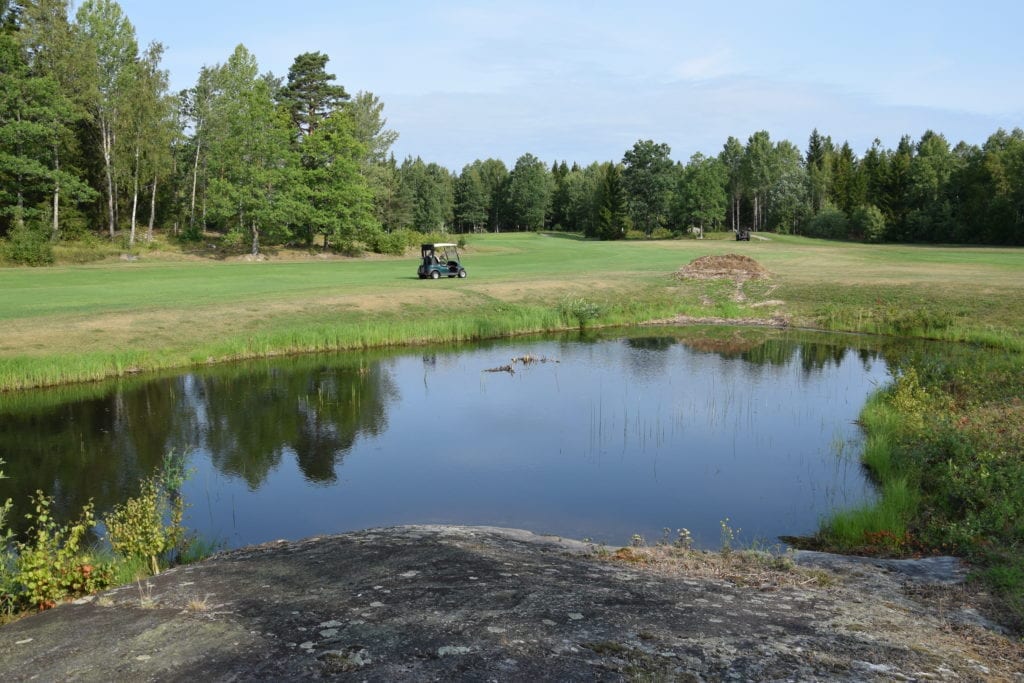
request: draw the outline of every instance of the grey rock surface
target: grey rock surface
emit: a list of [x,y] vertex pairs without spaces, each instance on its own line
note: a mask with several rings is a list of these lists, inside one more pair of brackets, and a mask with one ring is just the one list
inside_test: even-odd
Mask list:
[[157,577],[23,619],[0,628],[0,679],[7,681],[284,680],[331,678],[374,681],[419,680],[680,680],[1024,680],[1018,649],[1012,641],[974,624],[954,623],[930,598],[922,602],[895,573],[856,563],[860,576],[843,568],[814,570],[827,580],[778,586],[741,586],[723,579],[618,562],[587,544],[518,531],[479,527],[407,526],[263,545],[222,553],[200,563],[168,571]]

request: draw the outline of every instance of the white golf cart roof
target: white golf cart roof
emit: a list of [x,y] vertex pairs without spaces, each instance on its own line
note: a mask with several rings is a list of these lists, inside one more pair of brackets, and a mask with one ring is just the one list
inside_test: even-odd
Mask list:
[[433,246],[434,248],[443,247],[455,247],[458,245],[454,243],[434,243]]

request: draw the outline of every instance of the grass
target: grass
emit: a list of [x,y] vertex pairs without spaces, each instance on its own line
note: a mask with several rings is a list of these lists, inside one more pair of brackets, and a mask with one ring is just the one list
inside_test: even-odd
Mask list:
[[203,259],[143,250],[138,262],[119,261],[38,269],[0,267],[0,390],[46,386],[219,361],[281,354],[474,339],[571,328],[580,324],[566,310],[565,302],[584,297],[601,311],[590,325],[624,325],[677,314],[724,318],[767,317],[776,309],[754,307],[765,287],[750,281],[744,286],[756,295],[744,304],[733,300],[730,282],[681,283],[668,277],[682,265],[703,254],[736,251],[751,255],[775,273],[770,296],[796,324],[842,331],[860,331],[978,342],[1001,348],[1024,349],[1024,250],[854,245],[778,236],[748,244],[717,240],[637,241],[610,243],[521,233],[470,237],[466,258],[470,278],[424,283],[414,275],[415,258],[321,259],[301,252],[267,262]]

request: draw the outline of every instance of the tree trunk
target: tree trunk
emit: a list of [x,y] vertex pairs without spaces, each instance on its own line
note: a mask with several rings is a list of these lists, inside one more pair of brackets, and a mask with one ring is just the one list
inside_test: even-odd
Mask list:
[[150,214],[148,223],[147,238],[147,242],[152,242],[153,238],[153,232],[155,220],[156,199],[158,180],[158,178],[155,174],[152,185],[150,208]]
[[107,184],[107,202],[108,206],[109,234],[110,239],[113,240],[115,235],[116,222],[114,188],[112,165],[113,133],[109,128],[109,123],[101,119],[100,124],[102,153],[104,161],[105,172]]
[[60,185],[59,174],[60,168],[59,151],[55,146],[54,150],[55,168],[56,173],[55,178],[55,185],[52,204],[52,227],[51,240],[56,241],[59,230],[59,207]]
[[193,230],[195,226],[195,211],[197,188],[198,169],[201,145],[197,134],[196,145],[196,152],[193,165],[193,178],[191,191],[190,212],[190,230]]
[[252,256],[257,256],[259,253],[259,230],[256,221],[253,221],[251,225],[252,237],[252,247],[251,252]]
[[133,173],[133,187],[132,206],[130,227],[129,248],[134,246],[136,233],[137,219],[138,193],[139,181],[140,151],[138,146],[136,146]]

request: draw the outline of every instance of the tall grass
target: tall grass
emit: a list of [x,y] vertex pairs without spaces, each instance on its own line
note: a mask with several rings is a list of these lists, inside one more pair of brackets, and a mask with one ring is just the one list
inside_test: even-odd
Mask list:
[[[434,343],[465,342],[539,332],[551,332],[578,328],[579,322],[558,305],[488,302],[448,313],[425,307],[408,308],[398,313],[346,317],[334,322],[320,321],[314,324],[285,326],[202,344],[190,349],[163,349],[85,353],[69,357],[63,355],[0,357],[0,391],[36,388],[128,376],[146,371],[155,371],[228,361],[327,351],[346,351]],[[627,325],[670,314],[674,311],[671,300],[654,296],[650,300],[600,301],[600,313],[591,326]]]

